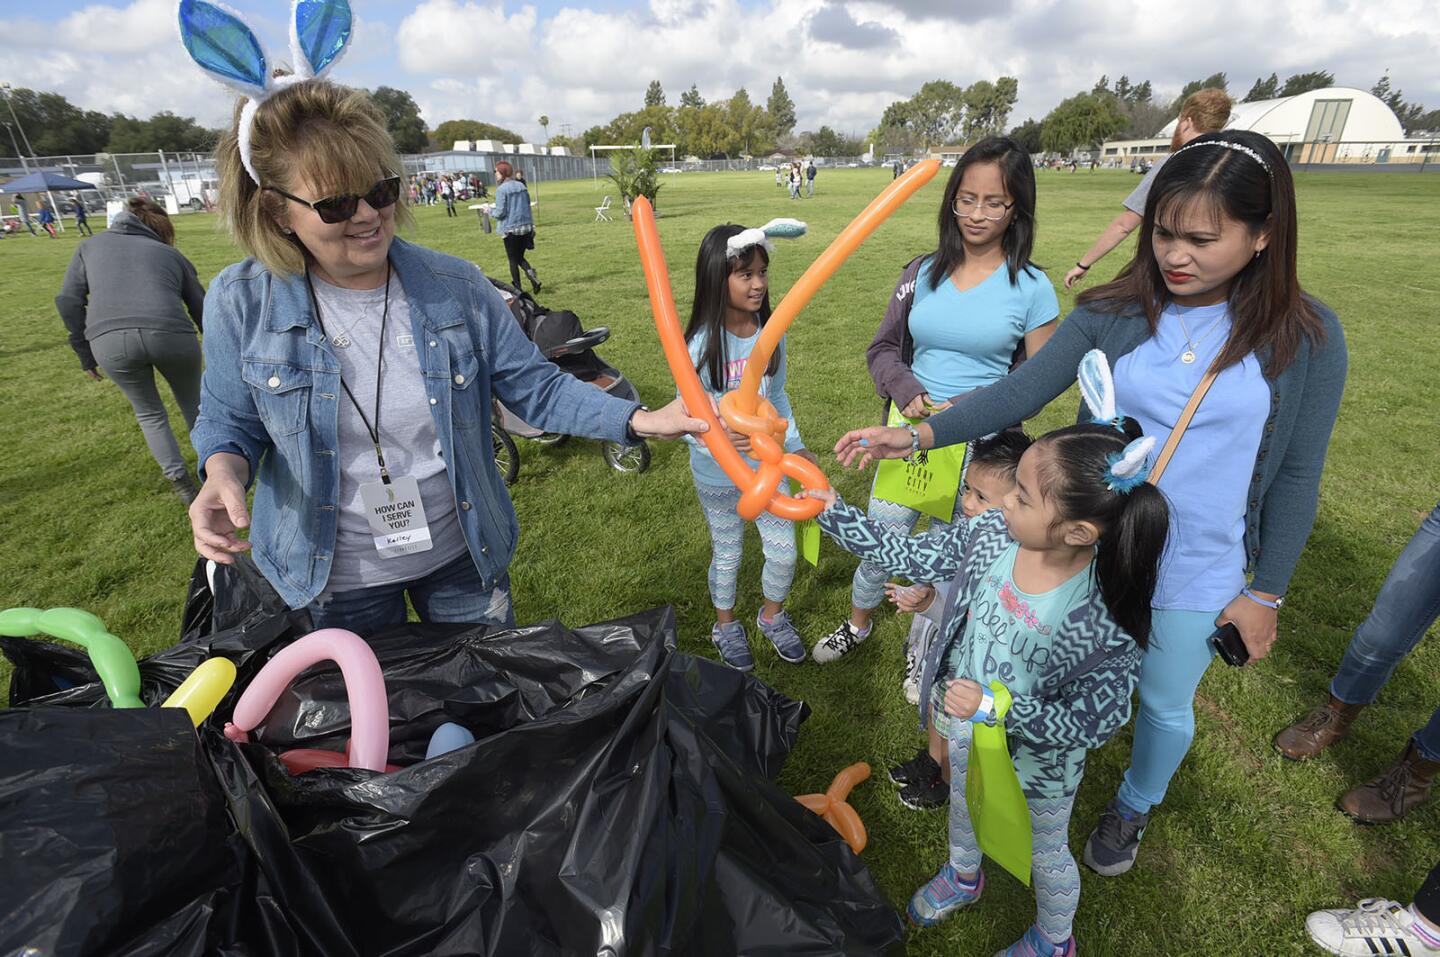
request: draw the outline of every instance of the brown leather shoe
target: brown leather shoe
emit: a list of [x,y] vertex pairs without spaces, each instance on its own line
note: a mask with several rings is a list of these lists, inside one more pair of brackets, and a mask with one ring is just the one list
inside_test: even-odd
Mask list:
[[1274,748],[1285,758],[1297,761],[1315,757],[1327,747],[1344,736],[1355,718],[1365,706],[1347,704],[1330,695],[1326,700],[1293,725],[1279,732],[1272,741]]
[[1392,822],[1406,815],[1412,809],[1426,802],[1429,797],[1433,780],[1440,769],[1440,763],[1422,758],[1411,740],[1397,761],[1372,779],[1341,796],[1336,804],[1340,810],[1358,822],[1370,824]]

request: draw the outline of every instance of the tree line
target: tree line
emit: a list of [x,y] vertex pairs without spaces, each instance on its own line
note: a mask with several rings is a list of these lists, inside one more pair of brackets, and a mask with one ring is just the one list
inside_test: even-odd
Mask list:
[[[909,98],[891,103],[863,139],[828,127],[797,132],[796,108],[781,76],[776,78],[764,103],[756,103],[743,85],[727,98],[707,102],[693,83],[672,107],[659,80],[650,81],[640,108],[591,127],[578,137],[548,136],[547,145],[568,147],[577,156],[593,145],[638,144],[648,127],[652,143],[675,143],[677,155],[713,158],[768,154],[779,147],[821,156],[859,155],[872,143],[878,153],[906,153],[952,143],[965,143],[1005,130],[1020,88],[1017,78],[1004,76],[963,86],[939,78],[926,83]],[[213,149],[220,132],[166,110],[145,119],[82,109],[58,93],[15,88],[7,94],[31,153],[42,156],[67,154],[207,151]],[[1066,98],[1040,120],[1028,119],[1008,131],[1029,152],[1064,152],[1093,147],[1109,139],[1149,139],[1177,115],[1185,97],[1202,88],[1230,89],[1227,74],[1220,72],[1188,82],[1174,98],[1160,95],[1149,80],[1101,77],[1092,87]],[[524,141],[515,131],[475,119],[451,119],[428,129],[411,94],[385,85],[372,91],[401,153],[447,150],[458,140]],[[1370,90],[1394,111],[1407,133],[1440,132],[1440,109],[1430,110],[1394,89],[1387,71]],[[1334,85],[1334,74],[1320,70],[1293,74],[1282,82],[1276,73],[1256,79],[1240,103],[1286,97]],[[26,149],[19,130],[0,138],[0,156],[15,156],[15,148]],[[549,117],[539,118],[548,135]]]

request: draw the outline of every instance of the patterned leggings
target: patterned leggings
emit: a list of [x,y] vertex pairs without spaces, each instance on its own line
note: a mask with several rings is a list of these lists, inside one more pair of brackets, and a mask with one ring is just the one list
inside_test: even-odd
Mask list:
[[[718,609],[729,610],[735,608],[738,574],[741,562],[745,520],[735,511],[742,493],[734,486],[712,486],[697,481],[695,485],[712,536],[712,558],[708,573],[708,582],[713,604]],[[794,578],[797,557],[794,524],[779,518],[766,511],[755,522],[761,535],[764,563],[762,575],[762,592],[768,601],[783,602],[788,595]]]
[[[1052,942],[1065,942],[1071,935],[1080,893],[1080,877],[1074,858],[1068,847],[1068,827],[1074,799],[1074,792],[1062,798],[1039,798],[1026,795],[1033,833],[1032,882],[1037,908],[1036,927]],[[970,819],[965,795],[972,726],[969,721],[953,720],[950,725],[951,800],[949,807],[949,846],[951,863],[961,874],[972,874],[979,868],[982,856]]]

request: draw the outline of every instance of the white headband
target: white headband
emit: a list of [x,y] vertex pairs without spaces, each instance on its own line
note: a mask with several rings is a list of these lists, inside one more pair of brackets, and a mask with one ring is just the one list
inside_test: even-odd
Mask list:
[[1242,153],[1250,157],[1256,161],[1273,181],[1273,172],[1270,166],[1257,151],[1245,145],[1225,140],[1204,140],[1206,141],[1193,142],[1176,151],[1176,155],[1190,149],[1199,147],[1210,146],[1222,147]]
[[324,76],[342,56],[353,34],[353,18],[348,0],[293,0],[290,28],[290,50],[296,73],[273,78],[265,52],[254,32],[238,12],[215,0],[178,0],[177,17],[181,41],[196,64],[213,79],[246,97],[237,128],[237,140],[243,165],[257,185],[262,185],[250,158],[250,139],[255,114],[260,104],[288,85]]
[[807,226],[804,222],[787,218],[775,218],[761,227],[748,228],[730,238],[727,242],[727,259],[737,258],[747,250],[755,246],[761,246],[769,253],[774,252],[770,238],[797,238],[806,234]]

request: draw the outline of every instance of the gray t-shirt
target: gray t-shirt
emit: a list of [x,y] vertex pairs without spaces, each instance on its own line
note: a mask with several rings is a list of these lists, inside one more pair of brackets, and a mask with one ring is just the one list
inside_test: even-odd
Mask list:
[[1127,197],[1123,202],[1122,206],[1143,218],[1149,192],[1155,179],[1168,156],[1164,156],[1156,160],[1154,164],[1134,190]]
[[[433,546],[430,550],[391,558],[380,558],[359,494],[361,484],[379,481],[379,468],[370,434],[361,415],[342,388],[335,398],[338,404],[340,477],[336,543],[326,594],[420,579],[454,560],[466,550],[413,339],[409,305],[398,277],[392,275],[384,352],[379,434],[387,468],[392,477],[410,475],[417,480]],[[370,290],[344,289],[312,277],[325,329],[342,369],[342,379],[374,425],[380,327],[385,304],[385,286]]]

